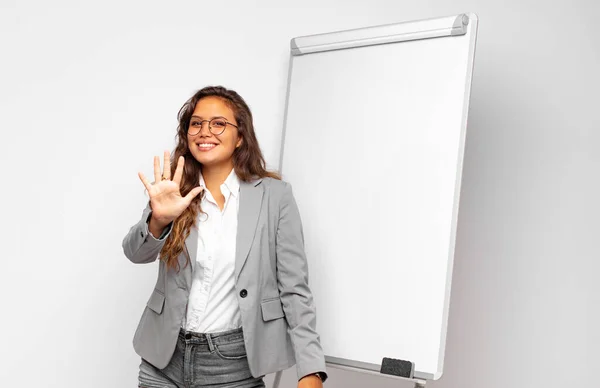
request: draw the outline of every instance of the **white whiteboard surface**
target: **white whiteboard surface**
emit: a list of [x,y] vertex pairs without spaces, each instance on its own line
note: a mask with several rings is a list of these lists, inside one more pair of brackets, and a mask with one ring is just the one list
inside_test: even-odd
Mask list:
[[293,39],[280,170],[284,179],[290,182],[301,213],[309,272],[309,281],[317,308],[317,328],[329,364],[379,371],[383,356],[415,362],[416,378],[438,379],[443,371],[443,365],[466,125],[477,25],[476,14],[468,14],[297,38]]

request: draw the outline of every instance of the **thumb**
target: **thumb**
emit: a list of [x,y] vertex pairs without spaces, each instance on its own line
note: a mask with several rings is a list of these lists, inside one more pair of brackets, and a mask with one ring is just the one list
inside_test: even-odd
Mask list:
[[186,201],[188,204],[199,194],[203,191],[203,187],[198,186],[193,189],[184,197]]

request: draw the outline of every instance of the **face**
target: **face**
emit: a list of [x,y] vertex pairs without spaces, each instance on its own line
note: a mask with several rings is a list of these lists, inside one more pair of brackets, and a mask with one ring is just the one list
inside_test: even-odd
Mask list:
[[[200,129],[199,133],[195,135],[188,134],[188,144],[190,151],[196,160],[205,167],[222,167],[233,168],[233,160],[232,156],[235,148],[241,145],[242,140],[239,136],[238,129],[233,125],[238,125],[234,117],[234,112],[226,105],[222,99],[215,97],[205,97],[198,101],[191,118],[189,128],[192,132],[196,132]],[[215,135],[209,131],[209,123],[205,121],[199,129],[201,120],[210,120],[216,117],[222,118],[232,125],[226,124],[224,132],[219,135]],[[216,133],[220,131],[213,127]]]

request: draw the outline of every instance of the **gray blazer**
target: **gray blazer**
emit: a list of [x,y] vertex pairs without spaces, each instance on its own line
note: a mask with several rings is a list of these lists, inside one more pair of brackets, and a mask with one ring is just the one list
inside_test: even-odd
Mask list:
[[[267,177],[248,182],[240,181],[238,228],[236,240],[235,285],[240,308],[245,342],[250,370],[254,377],[263,376],[296,365],[298,379],[315,372],[326,372],[324,355],[316,328],[316,311],[308,281],[308,270],[304,247],[304,239],[300,215],[289,183]],[[192,262],[183,268],[186,261],[184,252],[179,257],[180,271],[168,270],[164,262],[159,260],[158,279],[144,310],[133,339],[133,346],[137,354],[159,368],[164,368],[169,362],[173,354],[192,285],[192,270],[196,265],[198,230],[193,226],[185,243]],[[157,259],[168,235],[171,231],[172,222],[158,239],[149,234],[147,223],[151,216],[149,203],[143,211],[140,221],[131,227],[122,243],[125,256],[133,263],[151,263]]]

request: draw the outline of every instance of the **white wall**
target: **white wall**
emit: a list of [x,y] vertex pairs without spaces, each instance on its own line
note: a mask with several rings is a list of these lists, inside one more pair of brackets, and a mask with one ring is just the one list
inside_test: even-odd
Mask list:
[[[270,168],[278,165],[290,37],[467,12],[477,12],[480,22],[469,122],[449,330],[444,377],[430,386],[448,388],[502,388],[516,384],[531,387],[599,386],[600,340],[599,223],[600,120],[598,114],[600,82],[600,36],[594,23],[600,8],[594,0],[568,1],[444,1],[285,1],[173,2],[143,2],[9,1],[0,2],[0,113],[2,248],[0,343],[0,385],[27,387],[136,387],[138,360],[130,341],[156,276],[156,265],[134,266],[123,255],[120,242],[130,226],[138,220],[146,199],[136,171],[151,175],[153,156],[173,147],[177,109],[197,89],[208,84],[221,84],[235,89],[248,100],[255,116],[258,137]],[[328,387],[409,387],[397,381],[329,368]],[[285,372],[282,387],[295,387],[295,370]]]

